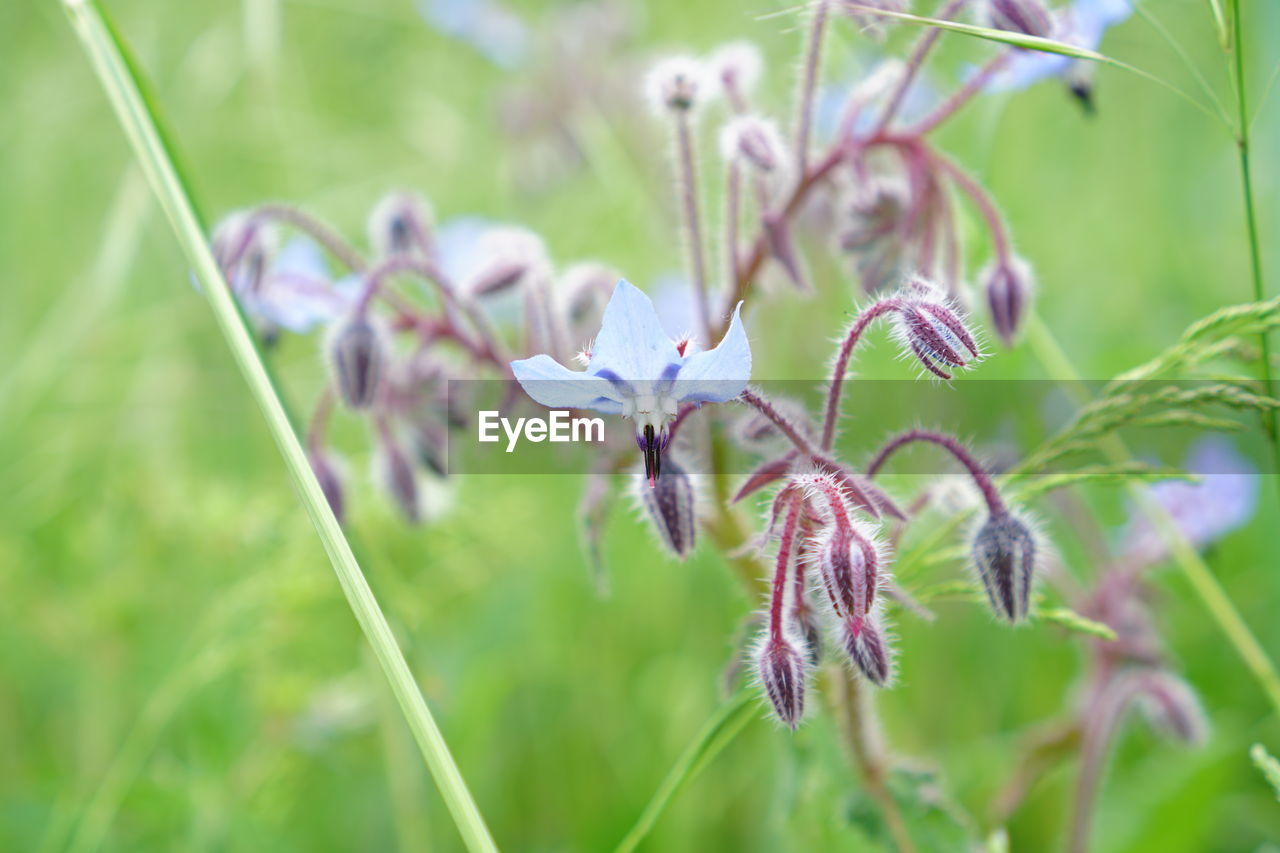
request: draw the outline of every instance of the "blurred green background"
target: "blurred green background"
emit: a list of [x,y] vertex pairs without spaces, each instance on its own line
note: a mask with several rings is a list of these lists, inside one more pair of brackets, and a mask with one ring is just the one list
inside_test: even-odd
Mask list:
[[[254,408],[56,2],[9,0],[0,6],[0,599],[0,850],[456,850],[459,844]],[[660,134],[641,116],[602,97],[575,103],[552,38],[586,25],[558,4],[511,3],[530,31],[528,61],[507,70],[427,24],[408,0],[187,0],[178,4],[119,0],[108,5],[152,80],[207,217],[266,200],[296,201],[361,239],[366,211],[387,188],[419,188],[443,218],[473,213],[539,230],[557,261],[602,258],[645,286],[681,266]],[[350,421],[342,437],[355,484],[353,528],[369,576],[500,846],[518,851],[606,850],[626,832],[667,769],[721,701],[720,678],[751,602],[709,547],[683,565],[666,560],[636,517],[617,513],[606,541],[612,595],[598,597],[576,543],[577,477],[471,477],[432,497],[440,519],[410,529],[366,482],[367,441]],[[1224,130],[1159,88],[1110,68],[1098,74],[1099,115],[1087,120],[1052,81],[1012,97],[982,98],[939,141],[994,191],[1040,280],[1040,311],[1085,376],[1105,378],[1153,355],[1198,316],[1250,297],[1235,152]],[[1280,807],[1246,757],[1256,739],[1280,748],[1278,721],[1181,576],[1158,573],[1158,616],[1176,663],[1203,696],[1215,733],[1201,750],[1176,748],[1137,726],[1127,727],[1102,792],[1095,829],[1097,850],[1239,851],[1280,837]],[[1081,644],[1050,630],[1004,631],[981,608],[954,603],[935,624],[900,620],[902,680],[880,703],[894,749],[938,770],[957,803],[980,818],[1010,769],[1020,734],[1073,696]],[[860,793],[822,713],[792,737],[766,721],[765,713],[682,793],[656,827],[647,850],[862,850]],[[599,91],[635,91],[644,61],[667,47],[706,51],[729,39],[754,39],[770,60],[760,102],[786,119],[801,31],[796,15],[764,16],[783,4],[664,0],[611,7],[626,32],[590,70]],[[1208,559],[1267,650],[1280,657],[1280,557],[1275,490],[1265,483],[1254,522],[1216,547]],[[848,284],[828,279],[814,302],[778,301],[770,316],[813,333],[756,336],[758,378],[817,378],[851,301]],[[1273,94],[1253,127],[1266,267],[1280,292],[1280,95]],[[1053,849],[1066,816],[1074,764],[1039,785],[1009,827],[1014,851]],[[1224,64],[1202,1],[1152,3],[1225,98]],[[1195,86],[1150,27],[1135,17],[1108,35],[1106,52]],[[1247,0],[1251,87],[1259,95],[1280,58],[1280,6]],[[309,403],[322,377],[314,339],[288,338],[276,358],[291,397]],[[829,50],[829,79],[842,80],[882,49],[840,21]],[[1039,378],[1045,371],[1024,348],[987,361],[983,377]],[[958,70],[984,49],[948,35],[941,68]],[[882,343],[865,365],[877,375],[904,375]],[[1097,501],[1107,524],[1124,521],[1120,499],[1106,492]],[[538,111],[573,129],[574,158]],[[515,133],[511,103],[535,113]],[[877,432],[912,418],[887,412]]]

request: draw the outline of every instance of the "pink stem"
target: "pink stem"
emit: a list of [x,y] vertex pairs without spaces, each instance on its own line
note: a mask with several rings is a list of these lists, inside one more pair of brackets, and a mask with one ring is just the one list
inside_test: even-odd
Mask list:
[[792,424],[775,409],[773,405],[749,389],[745,389],[739,397],[741,401],[755,408],[776,425],[782,432],[802,454],[811,457],[815,455],[815,451],[808,439],[803,436],[796,427]]
[[824,451],[830,451],[834,438],[835,424],[838,417],[839,405],[844,379],[852,353],[865,330],[874,320],[899,307],[897,298],[889,298],[875,303],[860,314],[845,337],[837,356],[829,389],[824,420],[821,446]]
[[801,507],[803,499],[797,496],[792,499],[790,508],[782,530],[772,587],[770,610],[770,637],[773,642],[783,641],[782,619],[787,571],[790,560]]
[[695,304],[700,331],[708,347],[713,342],[707,290],[705,264],[696,180],[695,162],[689,116],[687,111],[675,111],[677,155],[677,167],[688,250],[690,254],[690,273],[695,293]]
[[[873,135],[884,132],[895,117],[925,60],[940,37],[942,30],[935,27],[928,30],[921,36],[907,62],[902,78],[889,100]],[[935,15],[938,19],[948,20],[961,10],[968,0],[952,0]]]
[[918,429],[905,432],[891,439],[878,453],[868,467],[866,477],[872,478],[898,449],[910,443],[923,441],[941,446],[953,455],[967,470],[982,494],[991,514],[996,515],[1008,512],[1005,504],[995,487],[988,473],[962,444],[950,436],[940,433]]
[[924,136],[948,119],[984,88],[991,78],[1007,64],[1013,55],[1012,49],[999,53],[986,63],[956,92],[935,110],[906,132],[907,136]]
[[811,133],[813,107],[821,58],[822,45],[829,11],[829,0],[818,0],[807,42],[799,102],[794,146],[798,170],[802,175],[808,168],[808,150]]

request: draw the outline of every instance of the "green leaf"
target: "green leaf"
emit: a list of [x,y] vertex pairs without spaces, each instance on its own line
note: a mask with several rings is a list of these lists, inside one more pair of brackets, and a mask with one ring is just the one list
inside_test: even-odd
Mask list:
[[663,780],[633,827],[616,848],[616,853],[628,853],[636,849],[647,836],[681,788],[700,773],[719,753],[728,746],[757,714],[758,708],[755,690],[744,689],[718,708],[699,733],[682,754]]
[[1255,743],[1250,750],[1250,757],[1254,763],[1274,790],[1278,801],[1280,801],[1280,760],[1270,754],[1261,743]]

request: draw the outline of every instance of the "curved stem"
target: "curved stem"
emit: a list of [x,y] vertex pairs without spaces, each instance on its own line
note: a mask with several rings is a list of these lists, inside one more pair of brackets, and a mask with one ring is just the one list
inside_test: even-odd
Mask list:
[[[918,40],[908,60],[901,79],[888,101],[873,135],[884,132],[894,119],[924,62],[940,37],[943,30],[931,27]],[[969,0],[953,0],[939,11],[936,17],[948,20],[962,9]]]
[[776,425],[780,430],[802,454],[812,457],[816,455],[815,450],[807,438],[792,424],[769,402],[750,389],[746,389],[741,394],[739,399],[757,410]]
[[306,233],[320,244],[341,263],[353,272],[362,272],[369,266],[363,256],[333,228],[314,216],[290,205],[278,203],[267,203],[254,209],[251,216],[254,221],[274,221],[283,222]]
[[836,359],[829,388],[824,419],[821,446],[823,451],[830,451],[834,440],[835,424],[838,417],[840,397],[849,362],[853,351],[867,327],[876,319],[899,307],[899,301],[893,297],[875,303],[860,313],[844,338]]
[[977,183],[957,165],[935,151],[929,151],[927,155],[934,164],[949,176],[952,180],[975,204],[987,224],[992,238],[994,251],[999,262],[1008,263],[1011,259],[1010,241],[1000,215],[993,201]]
[[926,442],[935,444],[945,449],[965,467],[981,492],[991,514],[996,515],[1007,511],[1007,507],[996,489],[988,472],[959,441],[948,435],[926,430],[910,430],[895,437],[882,447],[868,467],[866,474],[868,478],[873,478],[893,454],[903,446],[916,442]]
[[964,85],[926,117],[905,132],[907,136],[924,136],[946,121],[981,91],[986,85],[1012,58],[1014,50],[1005,50],[986,62]]

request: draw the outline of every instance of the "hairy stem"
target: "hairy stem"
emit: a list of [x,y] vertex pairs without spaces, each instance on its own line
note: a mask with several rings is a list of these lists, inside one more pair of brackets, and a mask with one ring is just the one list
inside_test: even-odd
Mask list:
[[794,145],[798,172],[803,175],[808,167],[809,146],[813,115],[813,107],[821,61],[822,45],[829,13],[829,0],[818,0],[814,12],[805,52],[798,108]]
[[690,275],[694,289],[696,315],[699,329],[707,346],[711,346],[713,341],[708,299],[703,239],[698,198],[695,158],[693,147],[691,120],[687,110],[676,110],[674,114],[676,133],[676,158],[682,208],[690,266]]
[[898,308],[899,303],[896,299],[890,298],[875,303],[861,312],[847,333],[838,352],[829,387],[823,426],[821,445],[823,451],[830,451],[834,440],[835,426],[838,419],[840,398],[851,355],[866,329],[874,320]]
[[988,472],[959,441],[950,436],[940,433],[918,429],[905,432],[895,437],[883,446],[869,465],[866,472],[868,478],[873,478],[893,454],[903,446],[916,442],[928,442],[943,447],[965,467],[981,492],[991,514],[997,515],[1008,511],[1005,504],[998,492]]

